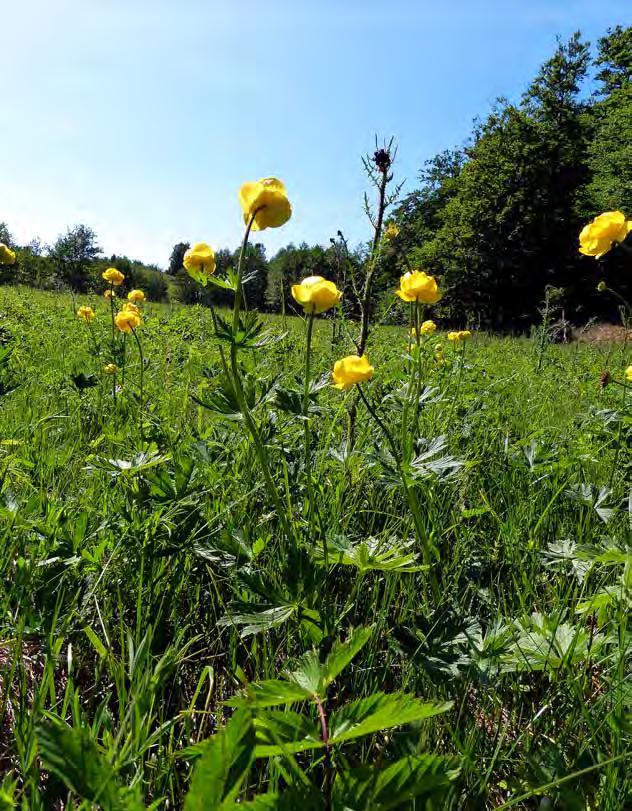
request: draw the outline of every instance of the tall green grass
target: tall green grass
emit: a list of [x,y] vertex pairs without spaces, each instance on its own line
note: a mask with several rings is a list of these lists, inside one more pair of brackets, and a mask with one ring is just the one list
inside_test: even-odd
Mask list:
[[[354,629],[372,628],[355,655],[326,690],[326,710],[335,717],[346,704],[381,693],[403,693],[433,705],[450,702],[451,709],[427,719],[400,724],[333,748],[329,763],[321,750],[290,755],[285,747],[247,767],[239,793],[242,800],[273,791],[284,797],[256,807],[296,807],[297,785],[316,805],[328,773],[339,776],[423,756],[425,793],[387,805],[388,792],[370,806],[357,791],[357,807],[623,809],[631,806],[630,741],[631,460],[630,392],[615,384],[599,389],[599,375],[607,368],[619,379],[628,359],[616,345],[540,346],[527,339],[474,336],[463,357],[446,346],[444,364],[426,360],[414,486],[422,507],[423,532],[440,554],[432,569],[437,588],[431,590],[409,511],[376,424],[359,407],[356,442],[348,445],[348,406],[353,397],[324,386],[314,393],[310,412],[315,521],[308,516],[304,471],[304,422],[291,408],[292,391],[301,391],[305,333],[301,319],[268,319],[278,341],[242,359],[257,386],[257,413],[276,484],[303,544],[287,544],[242,419],[228,408],[224,414],[203,407],[218,391],[220,359],[209,310],[148,304],[141,334],[147,359],[142,431],[139,427],[138,355],[128,346],[126,381],[115,399],[69,297],[2,287],[0,305],[6,362],[0,369],[1,584],[0,589],[0,807],[179,808],[194,783],[209,791],[214,776],[193,766],[248,693],[245,686],[306,665],[300,657],[312,650],[321,664]],[[399,430],[407,375],[405,330],[377,328],[367,350],[377,373],[365,389],[386,425]],[[333,339],[330,320],[315,323],[313,375],[329,375],[333,362],[352,348]],[[99,312],[94,331],[105,345],[109,327],[105,303],[92,301]],[[298,704],[308,722],[318,724],[318,706]]]

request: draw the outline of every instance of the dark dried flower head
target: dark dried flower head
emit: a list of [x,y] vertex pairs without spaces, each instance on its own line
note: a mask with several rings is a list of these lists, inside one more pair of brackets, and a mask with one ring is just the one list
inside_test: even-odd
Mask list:
[[611,381],[611,375],[609,371],[605,371],[600,375],[599,382],[600,388],[603,390]]
[[387,172],[391,165],[391,158],[387,150],[381,148],[374,153],[373,160],[379,170],[383,172]]

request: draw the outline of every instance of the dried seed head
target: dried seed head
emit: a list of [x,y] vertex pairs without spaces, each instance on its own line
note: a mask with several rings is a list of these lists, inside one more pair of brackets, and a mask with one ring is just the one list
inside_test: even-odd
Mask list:
[[390,155],[387,150],[381,148],[374,153],[373,160],[377,167],[380,171],[386,173],[389,169],[392,163]]

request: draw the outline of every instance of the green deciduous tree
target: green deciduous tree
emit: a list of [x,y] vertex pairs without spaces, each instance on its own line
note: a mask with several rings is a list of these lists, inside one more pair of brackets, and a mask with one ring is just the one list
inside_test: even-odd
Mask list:
[[69,229],[65,235],[59,237],[50,251],[50,256],[56,267],[57,276],[74,291],[84,292],[88,289],[90,280],[90,267],[101,252],[95,232],[88,226],[80,224]]

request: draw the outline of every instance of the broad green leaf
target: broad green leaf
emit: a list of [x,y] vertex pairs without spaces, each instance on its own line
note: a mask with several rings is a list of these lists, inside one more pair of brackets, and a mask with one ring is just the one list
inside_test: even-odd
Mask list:
[[390,694],[376,693],[371,696],[353,701],[331,715],[329,731],[331,743],[340,743],[382,730],[425,719],[447,711],[452,707],[452,702],[438,703],[429,703],[423,702],[411,695],[398,693]]
[[184,811],[206,811],[210,809],[228,809],[232,807],[254,758],[255,734],[252,717],[248,711],[239,708],[224,728],[209,739],[202,756],[196,763],[189,791],[184,802]]
[[240,696],[236,696],[225,703],[229,706],[245,706],[261,708],[294,703],[312,698],[312,694],[299,685],[290,681],[272,679],[249,684]]
[[37,737],[39,753],[44,767],[62,780],[66,786],[84,800],[98,804],[105,811],[117,811],[124,807],[119,791],[115,772],[97,746],[88,728],[71,727],[61,721],[51,720],[37,726]]
[[446,789],[459,773],[456,759],[443,757],[431,754],[422,754],[402,758],[382,769],[366,766],[339,773],[334,784],[333,803],[335,810],[372,808],[381,811],[405,807],[414,799],[439,799]]
[[255,753],[257,757],[265,757],[284,754],[292,754],[303,751],[320,748],[324,745],[321,736],[320,727],[308,717],[292,711],[279,711],[274,710],[260,712],[254,720],[257,743]]

